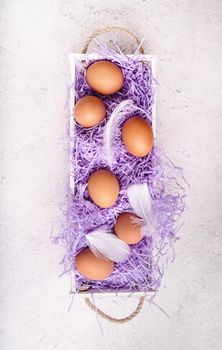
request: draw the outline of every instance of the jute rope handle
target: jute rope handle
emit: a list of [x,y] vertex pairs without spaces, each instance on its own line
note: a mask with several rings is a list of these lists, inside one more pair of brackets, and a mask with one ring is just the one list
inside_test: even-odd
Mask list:
[[[108,27],[100,28],[92,33],[86,40],[84,46],[82,50],[82,53],[85,54],[88,50],[90,44],[94,38],[101,34],[115,32],[119,33],[126,34],[132,38],[136,43],[139,46],[141,43],[141,40],[132,32],[122,27],[112,26]],[[144,54],[144,48],[141,44],[140,49],[139,47],[141,53]]]
[[128,316],[124,318],[115,318],[110,316],[97,307],[91,302],[90,298],[85,298],[85,303],[90,307],[92,311],[96,312],[98,315],[107,320],[113,323],[120,324],[122,324],[132,320],[133,319],[139,314],[141,310],[145,300],[145,296],[141,296],[139,300],[139,302],[135,310]]

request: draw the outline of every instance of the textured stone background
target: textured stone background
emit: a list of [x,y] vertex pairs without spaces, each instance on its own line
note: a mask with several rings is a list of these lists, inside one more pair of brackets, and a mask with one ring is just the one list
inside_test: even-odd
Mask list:
[[[116,0],[37,0],[1,0],[0,100],[1,198],[0,305],[0,350],[71,350],[125,350],[129,349],[200,350],[221,350],[222,296],[221,258],[222,235],[222,195],[221,144],[222,128],[221,117],[222,2],[218,0],[177,1],[173,0],[146,1]],[[176,260],[165,275],[163,286],[155,301],[170,315],[169,320],[157,307],[146,304],[139,316],[129,324],[114,325],[101,320],[104,336],[102,336],[95,314],[88,310],[82,299],[75,299],[71,311],[67,312],[70,301],[68,277],[58,279],[60,269],[58,262],[63,254],[61,249],[50,244],[49,234],[53,227],[55,232],[59,227],[63,217],[59,207],[63,199],[68,171],[68,161],[65,149],[65,118],[63,112],[69,69],[67,55],[70,51],[79,52],[87,35],[97,28],[106,25],[119,25],[127,27],[145,39],[146,52],[159,54],[158,69],[158,143],[165,147],[171,159],[180,166],[184,167],[186,177],[191,186],[188,192],[188,209],[184,217],[185,223],[181,231],[182,238],[176,245]],[[115,303],[104,297],[97,303],[110,314],[121,316],[127,315],[135,306],[136,300]],[[121,39],[121,43],[128,46],[127,39]]]

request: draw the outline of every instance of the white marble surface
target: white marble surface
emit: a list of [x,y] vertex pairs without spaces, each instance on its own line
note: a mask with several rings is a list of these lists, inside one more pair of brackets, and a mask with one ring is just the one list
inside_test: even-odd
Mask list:
[[[140,349],[189,350],[220,350],[222,341],[222,315],[221,306],[222,298],[221,255],[222,237],[221,200],[222,196],[221,145],[222,128],[221,117],[221,91],[222,85],[221,66],[222,2],[218,0],[162,0],[156,1],[104,0],[0,0],[1,11],[0,96],[1,201],[0,300],[0,350],[71,350],[115,350]],[[53,224],[55,230],[59,227],[63,217],[59,207],[64,195],[68,166],[65,144],[65,119],[63,112],[69,70],[67,56],[70,51],[79,52],[87,35],[93,30],[103,25],[122,25],[145,37],[147,52],[159,54],[158,73],[158,120],[159,144],[163,145],[174,162],[183,167],[191,188],[188,192],[188,209],[184,217],[186,222],[181,231],[182,238],[176,245],[176,260],[165,275],[163,287],[155,301],[170,315],[169,319],[154,306],[145,305],[140,315],[133,321],[124,325],[114,325],[102,320],[103,336],[94,315],[81,300],[75,300],[70,312],[66,311],[70,303],[68,278],[57,279],[60,269],[58,262],[64,252],[51,244],[49,236]],[[97,302],[107,311],[114,315],[122,316],[133,310],[136,302],[132,300],[117,306],[104,298]]]

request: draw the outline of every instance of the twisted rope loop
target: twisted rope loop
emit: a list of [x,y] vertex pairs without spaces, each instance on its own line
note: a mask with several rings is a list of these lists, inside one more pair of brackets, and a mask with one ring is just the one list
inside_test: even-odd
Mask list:
[[[113,32],[115,32],[129,35],[136,43],[138,46],[142,43],[141,42],[137,36],[132,32],[122,27],[112,26],[108,27],[100,28],[99,29],[95,31],[86,39],[82,52],[84,54],[86,53],[88,49],[90,44],[95,37],[101,34]],[[144,47],[141,45],[139,48],[140,51],[143,55],[144,53]]]
[[140,297],[139,302],[135,310],[128,316],[124,318],[115,318],[110,316],[97,307],[91,302],[90,298],[85,298],[85,302],[90,309],[95,312],[100,316],[105,319],[113,323],[120,324],[122,324],[132,320],[133,319],[139,314],[141,310],[145,300],[145,296],[141,296],[143,297]]

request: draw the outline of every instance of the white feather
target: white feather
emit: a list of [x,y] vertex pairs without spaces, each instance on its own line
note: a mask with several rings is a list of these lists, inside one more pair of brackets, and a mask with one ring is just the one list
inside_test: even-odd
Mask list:
[[123,115],[125,112],[125,110],[131,108],[133,104],[133,100],[125,100],[120,103],[113,111],[107,123],[106,124],[104,131],[104,151],[106,160],[110,168],[112,165],[114,160],[113,158],[112,143],[112,139],[114,132],[115,129],[119,120]]
[[122,262],[128,259],[130,255],[130,247],[126,243],[121,240],[114,234],[103,229],[98,229],[86,235],[86,239],[89,247],[92,252],[96,255],[102,256],[106,258],[115,262]]
[[154,229],[152,220],[151,215],[151,207],[152,205],[151,200],[151,196],[148,187],[146,183],[142,183],[144,184],[134,184],[130,186],[127,190],[127,194],[128,196],[129,202],[134,212],[137,216],[143,220],[142,231],[142,235],[148,235],[153,233]]

